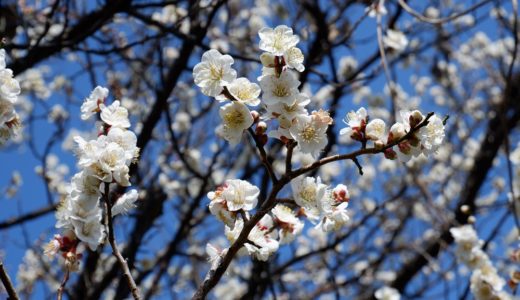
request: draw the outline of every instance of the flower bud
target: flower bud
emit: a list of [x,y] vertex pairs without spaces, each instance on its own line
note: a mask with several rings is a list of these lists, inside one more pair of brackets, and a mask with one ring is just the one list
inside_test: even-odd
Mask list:
[[406,135],[406,133],[404,125],[401,123],[394,123],[390,129],[390,133],[388,139],[388,143],[390,143],[395,140],[399,139],[405,135]]
[[253,110],[252,112],[251,110],[251,115],[253,118],[253,122],[256,123],[259,121],[260,115],[257,111]]
[[396,160],[397,158],[397,154],[393,149],[389,148],[384,151],[384,154],[385,158],[392,160]]
[[416,110],[412,111],[409,118],[409,122],[412,129],[413,128],[417,126],[423,119],[424,117],[420,111]]
[[258,136],[259,135],[265,134],[265,133],[267,129],[267,124],[265,122],[261,121],[259,123],[258,121],[255,132]]

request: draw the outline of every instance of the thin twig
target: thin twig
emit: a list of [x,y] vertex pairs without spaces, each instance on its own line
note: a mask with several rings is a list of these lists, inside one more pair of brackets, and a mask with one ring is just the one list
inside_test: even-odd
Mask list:
[[0,263],[0,279],[2,282],[4,286],[9,297],[8,299],[11,300],[18,300],[19,298],[13,285],[8,274],[5,269],[1,260]]
[[69,279],[70,275],[70,271],[71,270],[67,269],[61,284],[59,289],[58,290],[57,296],[57,300],[62,300],[63,293],[65,289],[65,286]]
[[136,284],[131,274],[130,270],[126,261],[121,254],[117,246],[113,229],[113,223],[111,210],[112,206],[109,195],[109,184],[105,183],[104,195],[103,197],[105,201],[106,211],[106,222],[108,233],[108,240],[111,246],[113,254],[116,258],[120,265],[122,269],[134,299],[141,299],[140,293]]
[[287,145],[287,154],[286,158],[285,171],[286,173],[290,173],[292,170],[292,161],[293,151],[295,147],[298,144],[294,141],[292,140],[291,139]]
[[251,127],[247,130],[253,139],[254,139],[256,147],[259,151],[259,155],[261,160],[265,167],[268,172],[272,182],[274,184],[278,182],[278,179],[271,164],[268,159],[267,154],[264,148],[262,143],[257,136]]

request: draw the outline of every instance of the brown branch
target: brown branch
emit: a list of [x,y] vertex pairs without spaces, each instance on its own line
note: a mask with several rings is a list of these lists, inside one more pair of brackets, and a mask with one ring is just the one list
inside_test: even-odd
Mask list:
[[46,214],[55,210],[57,206],[57,204],[53,205],[51,205],[34,211],[18,217],[14,217],[0,223],[0,229],[8,228],[31,220],[42,216]]
[[413,128],[404,136],[396,140],[381,148],[375,148],[363,149],[347,154],[330,156],[317,161],[310,165],[284,175],[276,182],[275,182],[267,200],[263,204],[244,226],[239,236],[230,247],[225,255],[221,260],[217,268],[210,270],[207,274],[202,284],[198,288],[192,299],[197,300],[205,299],[210,290],[216,285],[227,269],[229,265],[240,248],[247,242],[249,233],[252,229],[277,203],[277,195],[280,190],[294,178],[298,176],[311,171],[321,166],[334,161],[350,159],[354,160],[358,156],[368,154],[373,154],[383,152],[387,149],[392,147],[409,138],[421,128],[427,125],[429,120],[434,115],[430,112],[417,126]]
[[0,263],[0,279],[2,282],[4,286],[9,297],[8,299],[11,300],[18,300],[19,298],[13,285],[8,274],[5,269],[1,260]]
[[59,290],[58,288],[57,299],[60,300],[61,300],[63,295],[64,289],[65,291],[65,286],[68,281],[70,277],[70,271],[71,270],[67,269],[61,284]]
[[254,140],[257,150],[258,148],[260,158],[266,169],[267,170],[272,182],[275,184],[279,181],[270,162],[269,161],[267,154],[264,148],[262,143],[256,135],[252,129],[251,126],[248,130],[249,133]]
[[321,159],[309,165],[300,168],[290,173],[290,177],[294,178],[301,175],[316,169],[324,165],[335,161],[344,160],[353,160],[355,163],[355,159],[359,156],[367,154],[372,154],[381,153],[390,148],[408,139],[420,129],[428,124],[429,120],[435,113],[428,113],[426,117],[415,127],[410,130],[409,132],[399,139],[395,140],[381,148],[367,148],[358,150],[348,154],[336,155],[329,156]]
[[105,182],[105,186],[103,199],[105,200],[106,212],[106,223],[108,234],[108,240],[111,246],[114,255],[119,263],[120,266],[123,271],[124,275],[129,286],[134,299],[141,299],[140,293],[131,274],[130,270],[126,261],[121,254],[117,246],[113,229],[113,223],[111,210],[112,206],[109,195],[109,184]]

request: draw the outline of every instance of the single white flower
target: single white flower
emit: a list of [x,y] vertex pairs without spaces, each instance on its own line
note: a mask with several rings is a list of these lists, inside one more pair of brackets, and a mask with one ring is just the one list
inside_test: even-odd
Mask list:
[[84,101],[81,107],[81,113],[82,111],[81,118],[83,120],[87,120],[91,116],[96,113],[100,111],[100,104],[104,103],[105,100],[108,96],[109,91],[106,87],[97,86],[91,93]]
[[242,77],[233,81],[227,88],[231,95],[237,100],[247,105],[252,106],[256,106],[260,104],[259,96],[261,91],[259,86],[255,83],[251,83],[247,78]]
[[95,251],[100,244],[104,242],[105,236],[105,231],[104,227],[101,223],[102,216],[101,212],[102,211],[98,209],[95,213],[91,214],[87,219],[80,219],[71,217],[71,222],[74,228],[74,232],[76,236],[83,242],[87,244],[92,251]]
[[396,50],[397,52],[401,52],[406,48],[408,44],[408,40],[405,34],[400,31],[397,30],[387,29],[386,35],[383,38],[383,42],[386,46],[387,47]]
[[344,202],[339,204],[340,205],[335,205],[336,203],[329,200],[328,197],[323,197],[321,203],[321,209],[325,211],[323,211],[324,215],[320,223],[315,227],[320,227],[324,232],[337,231],[350,220],[347,212],[348,202]]
[[99,155],[106,146],[108,141],[100,136],[100,139],[87,141],[78,135],[73,138],[75,143],[78,145],[75,151],[78,158],[78,165],[83,168],[86,168],[97,162]]
[[[101,173],[110,173],[115,170],[122,166],[125,166],[126,162],[125,157],[125,152],[123,148],[118,144],[113,142],[109,142],[99,155],[97,168],[98,166],[101,170]],[[110,180],[105,182],[111,182],[111,178]]]
[[316,179],[312,177],[297,177],[291,181],[291,186],[293,197],[295,201],[300,207],[304,208],[307,217],[311,219],[311,221],[319,218],[319,213],[320,211],[319,206],[322,199],[326,194],[327,185],[321,183],[320,176]]
[[205,52],[202,56],[201,62],[196,65],[193,70],[194,83],[201,88],[202,93],[208,96],[215,97],[219,95],[222,91],[224,86],[227,86],[235,80],[236,76],[236,71],[230,67],[234,62],[233,58],[228,55],[223,55],[217,50],[212,49]]
[[356,111],[357,112],[351,111],[349,112],[344,119],[343,122],[348,125],[348,127],[341,129],[339,133],[341,135],[347,135],[351,136],[354,132],[359,131],[362,126],[366,125],[367,117],[367,112],[365,108],[361,106],[361,108]]
[[301,232],[304,226],[304,223],[296,217],[295,213],[288,207],[284,205],[278,204],[272,210],[272,212],[276,222],[280,228],[279,232],[280,238],[280,244],[288,243],[294,240],[295,236]]
[[223,137],[233,146],[239,143],[243,133],[243,131],[247,129],[253,124],[254,120],[245,104],[241,103],[237,101],[232,102],[227,104],[220,108],[219,114],[222,119],[223,123]]
[[127,214],[129,210],[135,207],[136,207],[135,203],[138,199],[138,195],[137,190],[134,189],[127,192],[117,199],[117,200],[112,207],[111,211],[113,216],[120,214]]
[[279,119],[280,126],[288,128],[292,125],[292,120],[298,116],[304,115],[308,115],[308,110],[304,107],[309,104],[311,100],[305,93],[300,93],[293,97],[293,102],[288,104],[283,102],[279,102],[271,105],[267,105],[267,116]]
[[383,140],[385,136],[386,132],[386,125],[384,121],[380,119],[374,119],[369,122],[366,126],[365,132],[367,138],[372,140],[375,141]]
[[125,128],[125,129],[130,127],[130,122],[128,118],[128,110],[120,105],[120,101],[116,100],[111,105],[107,107],[103,104],[100,104],[101,112],[100,116],[102,121],[111,126],[121,128]]
[[248,236],[248,240],[254,244],[248,243],[247,242],[244,246],[247,250],[249,254],[259,260],[264,261],[268,259],[271,254],[277,251],[279,247],[279,243],[274,237],[274,233],[272,232],[273,222],[271,215],[264,215],[262,218],[251,231]]
[[304,153],[310,153],[314,158],[318,157],[321,150],[326,146],[328,141],[326,132],[329,125],[320,121],[320,118],[313,116],[298,116],[289,130],[292,138],[298,142],[297,149]]
[[421,141],[423,148],[423,153],[430,154],[436,151],[442,143],[445,136],[445,130],[444,125],[441,119],[435,115],[429,118],[427,126],[422,127],[419,133]]
[[277,56],[282,56],[286,51],[295,46],[299,41],[299,37],[293,34],[293,30],[289,27],[284,25],[279,25],[275,29],[264,27],[259,31],[260,41],[259,45],[260,49],[271,53]]
[[255,186],[246,181],[237,179],[232,179],[230,180],[226,180],[224,187],[221,193],[221,197],[225,200],[227,206],[230,211],[237,211],[241,209],[247,211],[251,210],[256,207],[260,190]]
[[137,138],[134,132],[116,127],[112,127],[108,132],[106,138],[108,142],[112,142],[117,144],[124,150],[126,163],[128,165],[139,156],[139,148],[136,146]]
[[296,95],[299,94],[298,87],[300,83],[292,72],[286,71],[281,73],[280,78],[275,75],[268,75],[262,76],[259,82],[263,92],[262,100],[268,105],[271,105],[279,103],[284,103],[288,105],[292,104],[294,100]]
[[304,55],[300,49],[296,47],[292,47],[285,52],[283,56],[286,64],[289,68],[291,68],[295,69],[299,72],[304,72],[305,68],[303,64],[304,59]]

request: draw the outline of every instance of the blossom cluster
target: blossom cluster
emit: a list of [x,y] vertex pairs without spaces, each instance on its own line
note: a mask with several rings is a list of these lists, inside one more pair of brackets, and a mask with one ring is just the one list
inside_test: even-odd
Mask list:
[[[210,50],[204,53],[201,62],[194,67],[193,74],[195,84],[199,86],[203,94],[213,97],[220,101],[232,101],[220,108],[220,115],[222,119],[222,135],[230,144],[235,145],[240,141],[243,131],[251,127],[257,119],[258,112],[250,112],[247,106],[257,106],[262,104],[266,111],[264,120],[277,120],[278,128],[269,132],[268,136],[277,138],[285,142],[292,140],[297,141],[297,150],[317,157],[327,143],[326,130],[332,122],[328,112],[322,110],[309,113],[305,107],[311,101],[309,96],[299,91],[300,82],[297,78],[297,72],[304,71],[302,51],[296,46],[299,41],[299,37],[293,34],[292,28],[282,25],[275,28],[264,28],[259,31],[260,41],[259,48],[266,51],[259,56],[263,66],[261,75],[258,79],[259,84],[253,83],[243,77],[237,79],[237,72],[230,66],[235,62],[231,56],[222,54],[216,50]],[[257,122],[256,134],[265,142],[268,138],[265,134],[267,127],[266,122]],[[258,99],[262,92],[262,100]]]
[[[56,227],[64,230],[63,236],[57,234],[47,246],[46,253],[52,255],[59,251],[63,252],[64,257],[76,254],[76,247],[80,240],[85,243],[93,251],[104,241],[106,233],[102,220],[104,214],[100,201],[104,197],[109,197],[105,193],[110,191],[110,185],[126,187],[130,186],[129,177],[129,165],[137,159],[139,152],[136,135],[128,129],[130,125],[127,109],[121,106],[118,100],[107,106],[104,102],[108,96],[108,89],[98,86],[92,92],[85,100],[81,108],[83,121],[98,113],[102,122],[98,138],[88,141],[77,135],[74,139],[77,145],[78,166],[82,169],[72,177],[69,192],[58,208],[56,215],[57,220]],[[123,213],[134,207],[134,203],[138,198],[137,190],[133,189],[120,196],[113,204],[111,210],[112,216]]]
[[[277,139],[299,154],[309,154],[316,160],[327,143],[327,130],[333,121],[328,112],[323,110],[309,112],[306,107],[311,101],[310,97],[299,90],[298,72],[304,71],[304,56],[297,46],[299,39],[289,27],[282,25],[275,28],[264,28],[259,31],[260,40],[259,48],[264,51],[260,56],[263,71],[256,84],[243,77],[237,79],[237,72],[232,67],[234,61],[231,56],[222,54],[216,50],[209,50],[202,55],[202,61],[193,68],[194,83],[201,88],[202,93],[224,103],[219,112],[222,120],[221,136],[233,146],[239,143],[245,130],[249,130],[256,122],[256,129],[250,132],[264,145],[269,137]],[[247,241],[240,251],[245,252],[259,260],[267,260],[271,254],[278,250],[280,244],[291,242],[304,228],[303,218],[307,218],[321,232],[336,231],[349,221],[347,209],[350,197],[347,187],[341,184],[333,188],[323,183],[320,178],[299,176],[291,180],[292,199],[277,199],[269,212],[262,214],[262,218],[250,232]],[[349,126],[339,132],[365,144],[371,140],[377,149],[384,149],[386,158],[407,160],[422,153],[426,155],[436,151],[444,137],[444,124],[437,116],[423,116],[419,111],[401,112],[401,121],[396,123],[387,131],[385,122],[380,119],[369,120],[366,109],[362,108],[355,112],[349,112],[344,122]],[[229,179],[214,191],[208,193],[210,212],[225,224],[226,235],[231,244],[236,241],[259,201],[260,190],[249,182],[237,179]],[[213,269],[227,250],[208,244],[206,249],[211,258]],[[265,113],[261,116],[258,112],[249,110],[248,106],[260,106]],[[397,152],[387,145],[397,145]]]
[[471,283],[470,287],[475,299],[479,300],[490,299],[509,299],[513,298],[509,294],[502,290],[505,285],[505,280],[499,276],[488,255],[482,250],[483,242],[478,236],[472,225],[462,225],[464,226],[450,228],[450,232],[454,239],[457,245],[456,255],[458,260],[462,262],[472,270]]
[[[280,244],[285,244],[293,241],[297,235],[301,233],[305,223],[299,218],[305,216],[324,232],[337,230],[349,220],[346,210],[350,196],[347,187],[341,184],[333,189],[321,182],[320,178],[304,177],[298,177],[291,182],[293,199],[287,203],[279,203],[272,209],[271,214],[265,214],[249,234],[248,239],[249,243],[246,243],[242,251],[260,260],[267,260],[270,255],[278,250]],[[208,193],[210,212],[226,225],[225,229],[228,240],[232,243],[236,241],[244,226],[244,220],[249,219],[251,210],[256,208],[260,192],[257,187],[244,180],[230,179],[214,191]],[[214,246],[208,244],[208,251],[213,261],[228,250],[217,250]]]
[[20,126],[19,118],[14,108],[17,101],[17,97],[21,91],[19,83],[13,76],[13,71],[6,67],[6,53],[4,49],[0,49],[0,145],[4,143],[12,136],[17,134]]
[[[386,123],[380,119],[374,119],[369,121],[369,117],[365,108],[362,107],[355,112],[353,111],[349,112],[344,120],[348,126],[340,131],[340,135],[347,135],[354,140],[359,141],[365,144],[369,141],[373,142],[376,148],[382,148],[389,144],[399,141],[397,144],[397,152],[391,148],[385,149],[385,157],[392,159],[398,158],[404,162],[409,161],[412,157],[416,157],[422,154],[427,156],[435,152],[443,142],[445,134],[444,122],[436,115],[431,115],[424,126],[417,128],[426,118],[419,110],[409,111],[401,111],[400,114],[401,121],[393,124],[387,132]],[[402,139],[407,135],[407,139]]]

